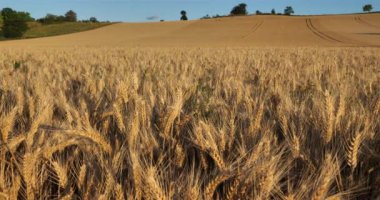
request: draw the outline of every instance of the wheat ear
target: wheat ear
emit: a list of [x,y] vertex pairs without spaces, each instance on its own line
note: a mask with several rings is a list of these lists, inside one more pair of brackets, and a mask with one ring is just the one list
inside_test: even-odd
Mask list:
[[52,164],[54,168],[57,175],[59,181],[59,185],[63,188],[65,188],[68,182],[67,176],[67,172],[64,166],[63,166],[59,163],[54,161],[53,163],[52,161]]
[[232,183],[231,182],[228,188],[227,187],[226,198],[228,200],[234,200],[237,193],[238,187],[240,183],[240,178],[235,178]]
[[358,155],[359,149],[361,145],[363,138],[362,134],[359,132],[358,132],[350,139],[346,153],[347,158],[347,162],[350,167],[354,170],[356,168],[358,161]]
[[375,104],[374,109],[375,116],[376,115],[380,115],[380,96],[379,98]]
[[209,182],[205,188],[204,199],[207,200],[211,200],[218,186],[219,185],[223,182],[228,179],[228,176],[223,174],[219,175],[210,182]]

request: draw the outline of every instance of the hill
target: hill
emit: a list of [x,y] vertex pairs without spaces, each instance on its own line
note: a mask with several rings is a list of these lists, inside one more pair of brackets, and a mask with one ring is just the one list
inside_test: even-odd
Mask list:
[[311,46],[340,47],[376,47],[380,46],[380,14],[329,15],[323,16],[259,16],[233,17],[182,22],[136,23],[120,23],[90,31],[54,37],[19,41],[2,42],[2,45],[20,46],[38,46],[47,47],[80,45],[85,46],[106,46],[135,47],[139,46],[154,47],[182,47],[186,46],[193,47],[231,47],[235,46],[254,47],[272,46],[285,47],[294,47],[298,46],[303,47]]
[[[30,29],[24,34],[23,38],[36,38],[54,36],[67,34],[90,30],[105,26],[112,24],[110,23],[93,23],[71,22],[57,23],[55,24],[43,25],[37,22],[29,22],[28,25]],[[0,33],[0,40],[6,40],[1,35]],[[1,23],[0,25],[0,32],[1,30]]]

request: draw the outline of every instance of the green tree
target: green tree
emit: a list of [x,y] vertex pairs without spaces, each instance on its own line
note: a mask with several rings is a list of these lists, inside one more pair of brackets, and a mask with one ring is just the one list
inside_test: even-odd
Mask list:
[[294,14],[294,11],[292,7],[291,6],[287,6],[284,10],[284,14],[286,15],[290,15]]
[[187,16],[187,12],[184,10],[183,10],[180,12],[181,16],[180,20],[186,21],[187,20],[188,20]]
[[66,21],[72,22],[76,22],[77,20],[77,15],[73,10],[69,10],[65,15]]
[[93,23],[98,23],[99,22],[96,17],[90,17],[89,21]]
[[3,25],[2,29],[4,37],[9,38],[18,38],[23,36],[23,35],[28,29],[27,21],[29,20],[28,15],[25,14],[25,12],[18,12],[13,10],[9,8],[6,8],[1,11],[1,14],[3,18]]
[[6,20],[6,18],[8,18],[12,16],[16,11],[10,8],[3,8],[0,12],[4,20]]
[[26,21],[30,22],[31,21],[35,21],[35,19],[31,17],[30,13],[26,12],[17,12],[20,18],[21,18]]
[[276,14],[276,12],[274,8],[271,10],[271,14],[274,15]]
[[370,4],[367,4],[363,6],[363,11],[366,12],[371,12],[373,8],[374,7]]
[[247,9],[247,4],[243,3],[240,4],[236,6],[231,10],[230,15],[246,15],[248,14]]

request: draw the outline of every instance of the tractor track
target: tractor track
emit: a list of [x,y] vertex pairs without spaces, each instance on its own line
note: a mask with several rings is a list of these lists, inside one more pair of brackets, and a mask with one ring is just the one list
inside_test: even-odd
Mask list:
[[337,39],[337,38],[330,35],[320,30],[315,26],[310,18],[307,18],[306,20],[306,24],[309,30],[317,36],[322,39],[329,42],[333,42],[342,44],[350,46],[363,47],[380,47],[380,45],[374,45],[353,40],[354,41],[347,41],[352,39],[347,38],[344,40]]
[[243,36],[243,39],[247,39],[248,38],[254,33],[263,25],[264,21],[261,21],[257,23],[252,27],[252,29],[247,35]]
[[357,17],[354,17],[354,19],[357,23],[365,25],[371,27],[379,29],[380,27],[380,26],[372,24],[364,20],[359,16],[355,16]]
[[309,30],[315,35],[320,38],[326,41],[331,42],[335,42],[345,44],[349,44],[351,43],[347,43],[333,37],[321,31],[315,27],[310,18],[307,18],[306,20],[306,24]]

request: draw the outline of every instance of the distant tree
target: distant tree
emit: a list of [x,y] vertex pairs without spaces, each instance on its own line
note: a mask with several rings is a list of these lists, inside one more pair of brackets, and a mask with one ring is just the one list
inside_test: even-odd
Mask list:
[[161,19],[160,22],[164,22],[166,20]]
[[276,14],[276,12],[274,8],[271,10],[271,14],[274,15]]
[[187,12],[184,10],[183,10],[180,12],[181,16],[180,20],[186,21],[187,20],[188,20],[187,16]]
[[367,4],[363,6],[363,11],[366,12],[371,12],[373,8],[374,7],[370,4]]
[[62,23],[66,21],[67,21],[66,17],[62,15],[58,15],[50,14],[48,13],[46,16],[37,20],[39,22],[45,24]]
[[65,21],[65,17],[64,16],[60,16],[52,14],[49,14],[49,13],[44,17],[37,20],[37,21],[44,24],[50,24],[54,23],[61,22]]
[[263,13],[259,10],[256,10],[256,15],[261,15]]
[[96,17],[91,17],[90,16],[89,21],[93,23],[98,23],[99,22]]
[[211,18],[208,14],[204,16],[200,19],[210,19]]
[[286,15],[290,15],[294,14],[294,11],[292,7],[291,6],[287,6],[284,10],[284,14]]
[[230,15],[246,15],[248,14],[247,9],[247,4],[243,3],[240,4],[236,6],[231,10]]
[[65,15],[66,21],[72,22],[76,22],[77,20],[77,15],[73,10],[69,10]]
[[9,38],[18,38],[23,36],[23,35],[28,29],[27,21],[30,20],[31,17],[24,12],[18,12],[14,10],[9,8],[6,8],[1,11],[1,13],[3,20],[3,25],[2,29],[4,37]]
[[21,18],[26,21],[31,22],[29,21],[34,21],[36,20],[32,17],[31,16],[29,12],[17,12],[20,18]]

